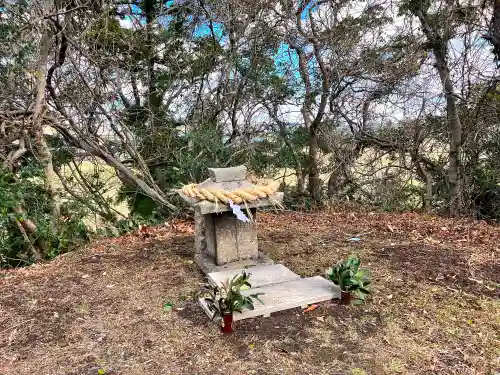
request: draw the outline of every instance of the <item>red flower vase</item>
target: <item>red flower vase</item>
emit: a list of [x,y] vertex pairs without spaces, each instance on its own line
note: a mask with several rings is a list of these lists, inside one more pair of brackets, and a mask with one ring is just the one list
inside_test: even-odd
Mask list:
[[224,334],[229,334],[233,333],[233,317],[232,313],[230,314],[225,314],[222,316],[221,329]]
[[352,296],[350,292],[341,291],[341,304],[344,305],[350,305],[351,303]]

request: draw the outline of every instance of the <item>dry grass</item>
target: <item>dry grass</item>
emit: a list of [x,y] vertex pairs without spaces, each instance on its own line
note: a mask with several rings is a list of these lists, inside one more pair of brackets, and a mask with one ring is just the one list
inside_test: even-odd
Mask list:
[[[500,368],[500,326],[498,241],[500,237],[500,228],[473,221],[454,221],[411,214],[399,215],[339,212],[309,214],[287,213],[279,215],[267,214],[260,216],[260,248],[301,275],[320,274],[332,263],[352,253],[360,255],[374,277],[374,296],[366,305],[344,307],[328,302],[309,314],[294,310],[276,314],[270,318],[245,320],[237,323],[237,333],[230,337],[222,337],[193,301],[203,277],[192,262],[192,237],[162,229],[145,239],[135,235],[95,243],[87,249],[60,257],[51,263],[5,272],[0,280],[0,374],[35,374],[96,375],[101,368],[108,374],[357,374],[489,374]],[[165,301],[174,303],[173,311],[161,311]],[[361,235],[361,242],[347,241],[353,235]]]

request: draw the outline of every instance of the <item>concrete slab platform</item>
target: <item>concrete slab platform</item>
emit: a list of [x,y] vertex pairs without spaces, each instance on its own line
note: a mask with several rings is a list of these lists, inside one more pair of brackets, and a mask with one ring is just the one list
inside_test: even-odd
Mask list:
[[213,259],[207,255],[203,253],[198,253],[194,255],[194,260],[195,262],[205,274],[213,272],[217,272],[229,270],[233,270],[250,268],[254,267],[267,265],[274,264],[274,261],[261,252],[260,251],[257,259],[249,259],[236,261],[221,265],[216,265]]
[[251,267],[246,269],[235,269],[209,273],[207,276],[210,283],[215,286],[220,286],[228,279],[230,279],[243,271],[250,273],[251,275],[249,280],[253,288],[261,287],[267,285],[300,279],[300,276],[296,274],[282,264],[276,264],[274,265],[268,265]]
[[[235,321],[260,316],[268,316],[272,313],[299,307],[328,300],[340,298],[340,289],[336,285],[320,276],[314,276],[316,277],[306,278],[274,284],[268,285],[262,287],[249,289],[243,292],[247,295],[257,293],[266,293],[260,297],[264,304],[255,301],[255,310],[244,310],[242,314],[236,313],[233,318]],[[210,310],[204,300],[200,298],[199,302],[201,306],[211,319],[214,313]]]

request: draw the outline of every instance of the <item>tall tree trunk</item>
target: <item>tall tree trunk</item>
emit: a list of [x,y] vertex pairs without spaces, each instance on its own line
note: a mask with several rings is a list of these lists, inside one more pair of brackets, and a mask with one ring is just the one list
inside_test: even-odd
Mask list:
[[461,196],[460,161],[461,157],[462,133],[462,125],[459,116],[457,105],[457,99],[451,79],[447,60],[448,42],[453,35],[450,29],[453,1],[448,0],[446,11],[448,15],[442,34],[438,34],[436,30],[432,28],[427,15],[420,9],[415,9],[414,14],[419,18],[424,32],[435,56],[436,62],[436,68],[440,77],[446,99],[446,103],[448,130],[450,135],[449,154],[448,181],[449,183],[449,212],[451,216],[459,215],[462,207]]
[[303,195],[305,192],[305,183],[303,171],[301,165],[300,167],[300,162],[299,162],[295,169],[297,186],[296,189],[297,189],[297,193]]
[[[154,0],[145,0],[143,3],[145,17],[146,23],[145,29],[146,33],[145,38],[145,45],[147,64],[147,104],[148,108],[152,109],[158,105],[157,100],[155,96],[156,91],[154,75],[154,63],[152,53],[153,48],[151,39],[152,31],[152,25],[154,18]],[[154,117],[155,112],[153,112]]]
[[29,249],[31,254],[35,260],[35,262],[40,262],[43,258],[43,256],[40,250],[36,247],[35,247],[25,229],[25,228],[17,218],[16,220],[16,224],[23,238],[26,245]]
[[416,163],[418,172],[420,176],[424,181],[425,187],[425,193],[423,199],[423,208],[425,212],[429,212],[432,207],[433,194],[432,183],[432,177],[430,173],[422,165],[417,159]]
[[[456,104],[456,98],[449,93],[447,93],[447,102],[448,122],[450,134],[449,166],[448,171],[448,177],[450,185],[450,215],[455,216],[459,214],[462,208],[461,191],[460,165],[461,155],[462,133],[462,128]],[[449,77],[445,80],[449,81]]]
[[327,184],[327,195],[329,199],[333,199],[337,197],[339,194],[339,185],[338,181],[339,177],[337,171],[335,171],[330,174]]
[[453,84],[450,78],[450,73],[443,48],[435,48],[434,53],[436,57],[436,66],[442,83],[446,98],[446,103],[448,127],[450,136],[448,177],[450,189],[449,196],[449,211],[451,216],[455,216],[459,214],[462,207],[461,196],[460,165],[462,137],[462,127],[458,112],[457,103],[457,99],[454,93],[454,89]]
[[308,188],[309,192],[313,198],[317,201],[319,201],[321,197],[321,193],[320,189],[321,187],[319,175],[318,170],[318,151],[319,151],[317,135],[314,127],[310,127],[309,146],[309,175]]
[[48,196],[51,210],[51,222],[52,230],[56,230],[60,214],[60,201],[58,191],[55,183],[56,177],[53,166],[53,160],[51,151],[46,141],[44,133],[43,117],[44,115],[46,102],[45,99],[45,90],[50,39],[47,27],[43,22],[42,27],[44,28],[40,42],[39,59],[36,72],[37,86],[37,91],[34,109],[33,110],[33,126],[32,130],[35,141],[34,144],[34,150],[38,160],[42,165],[44,169],[44,183],[46,192]]
[[[290,47],[297,52],[298,58],[299,71],[304,87],[304,99],[302,105],[301,112],[304,120],[304,124],[309,133],[309,140],[308,144],[309,148],[308,160],[309,164],[308,171],[309,176],[308,187],[309,192],[315,201],[319,202],[321,195],[321,183],[318,172],[318,156],[319,152],[318,139],[318,129],[324,115],[331,87],[330,70],[324,60],[318,38],[319,36],[316,23],[313,17],[313,13],[311,9],[308,10],[308,17],[310,28],[310,32],[305,29],[302,24],[303,17],[303,13],[310,1],[301,1],[295,12],[295,17],[297,29],[300,35],[311,43],[313,53],[312,55],[305,52],[304,47],[291,40],[288,40]],[[313,115],[313,107],[315,95],[313,90],[308,63],[311,61],[313,56],[318,66],[318,71],[321,82],[321,92],[319,105],[315,115]]]

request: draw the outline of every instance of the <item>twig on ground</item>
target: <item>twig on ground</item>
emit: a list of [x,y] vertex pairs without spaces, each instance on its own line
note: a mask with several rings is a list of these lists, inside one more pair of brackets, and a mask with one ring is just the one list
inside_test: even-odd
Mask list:
[[0,331],[0,335],[2,335],[7,332],[20,326],[31,321],[35,320],[36,319],[32,318],[17,324],[8,328],[3,331]]

